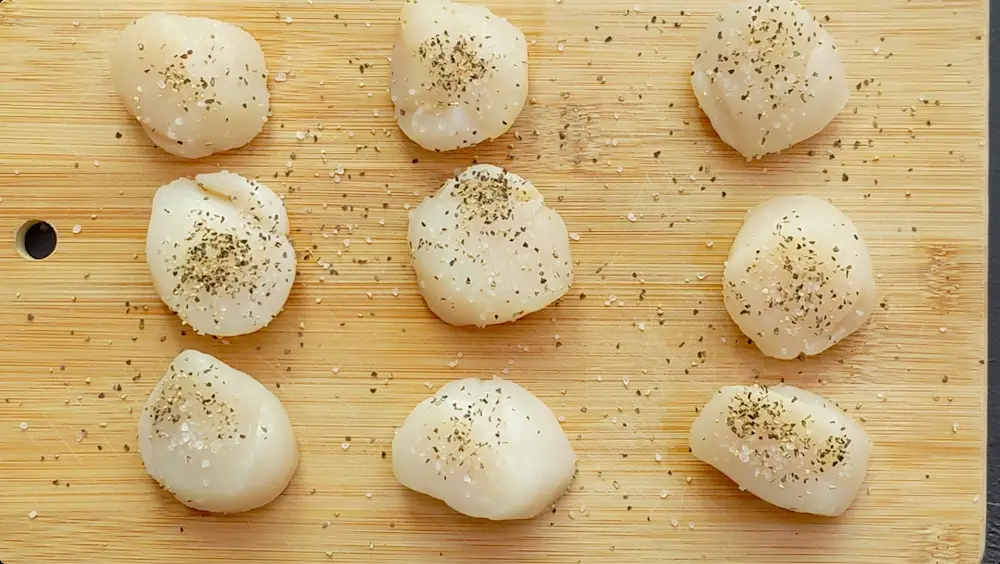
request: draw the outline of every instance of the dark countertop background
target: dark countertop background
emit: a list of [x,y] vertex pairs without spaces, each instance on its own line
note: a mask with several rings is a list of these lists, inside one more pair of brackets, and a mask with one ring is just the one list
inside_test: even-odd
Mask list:
[[[982,562],[986,564],[1000,564],[1000,435],[1000,380],[988,384],[987,418],[988,444],[987,485],[988,489],[986,550]],[[989,218],[996,218],[1000,212],[1000,158],[992,154],[992,149],[1000,147],[1000,100],[991,96],[989,107],[989,145],[991,152],[989,163]],[[989,73],[991,79],[1000,74],[1000,4],[996,0],[991,0],[990,21]],[[1000,308],[988,306],[988,372],[993,372],[1000,360]],[[1000,232],[996,227],[997,221],[992,221],[988,239],[989,272],[993,273],[1000,263]],[[1000,280],[991,275],[988,280],[988,304],[1000,304]]]

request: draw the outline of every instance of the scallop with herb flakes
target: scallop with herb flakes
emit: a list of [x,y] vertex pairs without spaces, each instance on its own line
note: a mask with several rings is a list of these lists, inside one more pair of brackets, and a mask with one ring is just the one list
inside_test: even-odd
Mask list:
[[231,367],[214,357],[194,350],[185,350],[174,359],[148,399],[139,420],[139,446],[144,465],[151,476],[186,506],[203,511],[229,513],[247,511],[270,503],[287,487],[298,465],[298,451],[289,419],[279,399],[252,377]]
[[269,98],[265,60],[259,45],[249,33],[231,24],[210,19],[161,13],[153,13],[130,24],[122,33],[111,55],[111,73],[115,89],[129,110],[156,145],[177,156],[188,158],[199,158],[246,145],[261,131],[268,118]]
[[399,126],[408,137],[427,150],[444,151],[471,146],[500,136],[508,130],[523,108],[528,93],[527,46],[523,33],[507,20],[491,13],[485,6],[455,3],[447,0],[406,0],[401,15],[401,25],[392,53],[390,90]]
[[723,273],[723,289],[726,308],[734,321],[764,354],[781,359],[821,353],[863,326],[876,306],[877,299],[873,267],[867,246],[850,219],[834,206],[818,198],[803,195],[781,197],[770,200],[748,212],[743,225],[732,246]]
[[692,84],[698,102],[722,140],[749,159],[781,151],[818,133],[845,107],[849,92],[840,55],[828,33],[796,0],[750,0],[728,6],[702,33],[693,67]]
[[456,511],[472,517],[496,520],[529,519],[548,509],[565,492],[575,473],[576,456],[556,417],[546,405],[529,391],[514,382],[503,380],[482,380],[471,378],[448,383],[436,394],[417,405],[398,430],[392,444],[393,471],[402,485],[443,501]]
[[559,214],[545,205],[543,197],[531,183],[517,175],[492,165],[474,165],[448,181],[434,196],[423,201],[411,214],[409,224],[409,244],[420,291],[431,310],[449,324],[484,326],[512,321],[549,305],[567,292],[574,278],[567,228]]
[[197,332],[217,336],[234,336],[253,332],[267,325],[281,310],[290,292],[295,277],[296,261],[294,250],[288,238],[289,222],[280,197],[264,185],[229,172],[198,175],[195,180],[182,178],[160,188],[155,195],[147,237],[146,253],[155,288],[165,303]]
[[830,516],[840,515],[850,506],[864,481],[873,442],[863,429],[835,405],[810,392],[786,385],[766,387],[755,384],[751,386],[728,386],[723,388],[704,406],[690,429],[690,447],[695,457],[711,465],[732,479],[739,487],[776,506],[798,512]]

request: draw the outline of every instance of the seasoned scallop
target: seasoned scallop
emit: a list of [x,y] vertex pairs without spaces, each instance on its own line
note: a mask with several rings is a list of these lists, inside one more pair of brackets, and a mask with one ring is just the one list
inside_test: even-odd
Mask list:
[[514,382],[503,380],[482,380],[471,378],[448,383],[434,395],[416,406],[396,433],[392,445],[392,459],[394,472],[401,485],[443,501],[454,510],[472,517],[496,520],[529,519],[548,509],[565,492],[575,473],[576,455],[553,413],[540,399]]
[[872,441],[866,432],[834,404],[810,392],[786,385],[766,387],[755,384],[751,386],[728,386],[723,388],[704,406],[690,429],[690,448],[695,457],[711,465],[732,479],[739,487],[776,506],[798,512],[830,516],[840,515],[851,505],[864,481],[872,448]]
[[399,126],[407,136],[427,150],[444,151],[471,146],[500,136],[509,129],[523,108],[528,93],[527,46],[523,33],[506,19],[492,14],[485,6],[457,3],[446,0],[406,0],[402,11],[400,28],[392,53],[390,90]]
[[216,20],[162,13],[153,13],[130,24],[121,34],[111,54],[111,74],[115,89],[129,110],[157,146],[177,156],[193,159],[240,147],[250,142],[262,129],[268,118],[269,98],[265,60],[259,45],[250,34],[236,26]]
[[139,420],[139,448],[145,466],[150,475],[183,504],[198,510],[225,513],[243,512],[268,504],[286,488],[298,465],[298,451],[289,419],[279,399],[252,377],[227,365],[215,357],[193,350],[186,350],[175,358],[147,401]]
[[234,336],[253,332],[267,325],[281,310],[290,292],[296,272],[296,256],[288,237],[289,225],[285,208],[279,196],[263,184],[223,170],[219,173],[201,174],[193,180],[182,178],[160,188],[156,193],[147,235],[146,254],[154,285],[162,300],[187,324],[200,333],[217,336]]
[[749,159],[780,151],[811,137],[826,127],[847,103],[849,92],[839,52],[829,34],[796,0],[749,0],[730,5],[702,32],[693,66],[692,83],[698,102],[722,140]]
[[420,291],[431,310],[449,324],[483,326],[508,322],[544,308],[565,294],[572,283],[573,273],[567,228],[558,213],[545,205],[543,197],[531,183],[517,175],[492,165],[474,165],[448,181],[435,195],[424,200],[411,214],[409,222],[409,244]]
[[834,206],[818,198],[803,195],[780,197],[768,201],[749,211],[732,246],[724,268],[723,287],[725,305],[731,317],[764,354],[781,359],[821,353],[863,326],[876,306],[877,298],[873,267],[867,246],[850,219]]

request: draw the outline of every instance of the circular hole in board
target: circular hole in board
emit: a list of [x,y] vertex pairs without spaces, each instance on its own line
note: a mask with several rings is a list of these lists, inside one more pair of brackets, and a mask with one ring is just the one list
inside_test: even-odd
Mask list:
[[55,250],[57,243],[57,234],[55,228],[47,222],[40,220],[31,220],[26,222],[17,230],[15,238],[16,249],[24,258],[32,260],[41,260],[50,256]]

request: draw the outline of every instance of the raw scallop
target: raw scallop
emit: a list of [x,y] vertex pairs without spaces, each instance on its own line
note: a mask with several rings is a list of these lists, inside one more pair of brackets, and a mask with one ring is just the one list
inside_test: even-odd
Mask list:
[[812,355],[821,353],[863,326],[875,308],[877,300],[874,271],[867,246],[850,219],[831,204],[811,196],[786,196],[772,199],[749,211],[732,246],[723,273],[723,291],[726,308],[734,321],[764,354],[781,359],[793,359],[801,354]]
[[835,405],[810,392],[786,385],[766,387],[755,384],[751,386],[728,386],[723,388],[704,406],[690,429],[690,448],[695,457],[711,465],[732,479],[739,487],[776,506],[798,512],[830,516],[840,515],[851,505],[864,481],[872,448],[872,441],[863,429]]
[[492,165],[474,165],[448,181],[434,196],[426,199],[412,212],[409,222],[409,244],[421,294],[432,311],[449,324],[482,326],[508,322],[544,308],[565,294],[574,280],[567,227],[557,212],[545,206],[543,197],[531,183],[517,175]]
[[298,463],[298,451],[290,421],[279,399],[252,377],[231,367],[214,357],[194,350],[186,350],[175,358],[147,401],[139,420],[139,447],[143,462],[150,475],[183,504],[202,511],[228,513],[248,511],[269,503],[282,493],[292,478]]
[[262,51],[253,36],[238,27],[218,20],[161,13],[153,13],[130,24],[121,34],[111,54],[111,74],[115,89],[129,110],[156,145],[177,156],[195,159],[246,145],[262,130],[269,114],[269,93],[266,86],[268,73]]
[[456,511],[472,517],[496,520],[529,519],[546,510],[565,492],[575,473],[576,456],[554,414],[541,400],[516,383],[505,380],[481,380],[473,378],[448,383],[434,395],[416,406],[398,430],[392,444],[392,458],[394,473],[402,485],[443,501]]
[[826,127],[847,103],[849,92],[839,52],[828,33],[796,0],[750,0],[728,6],[702,33],[693,67],[692,84],[698,102],[722,140],[749,159],[780,151],[811,137]]
[[200,333],[217,336],[234,336],[253,332],[266,326],[281,310],[290,292],[296,272],[296,256],[288,238],[289,224],[283,201],[265,185],[223,170],[219,173],[201,174],[193,180],[182,178],[160,188],[156,193],[147,235],[146,254],[154,285],[162,300],[186,323]]
[[403,7],[400,28],[392,53],[390,91],[399,126],[407,136],[427,150],[444,151],[471,146],[500,136],[510,128],[524,106],[528,90],[528,64],[526,40],[522,32],[507,20],[491,13],[485,6],[457,3],[446,0],[407,0]]

